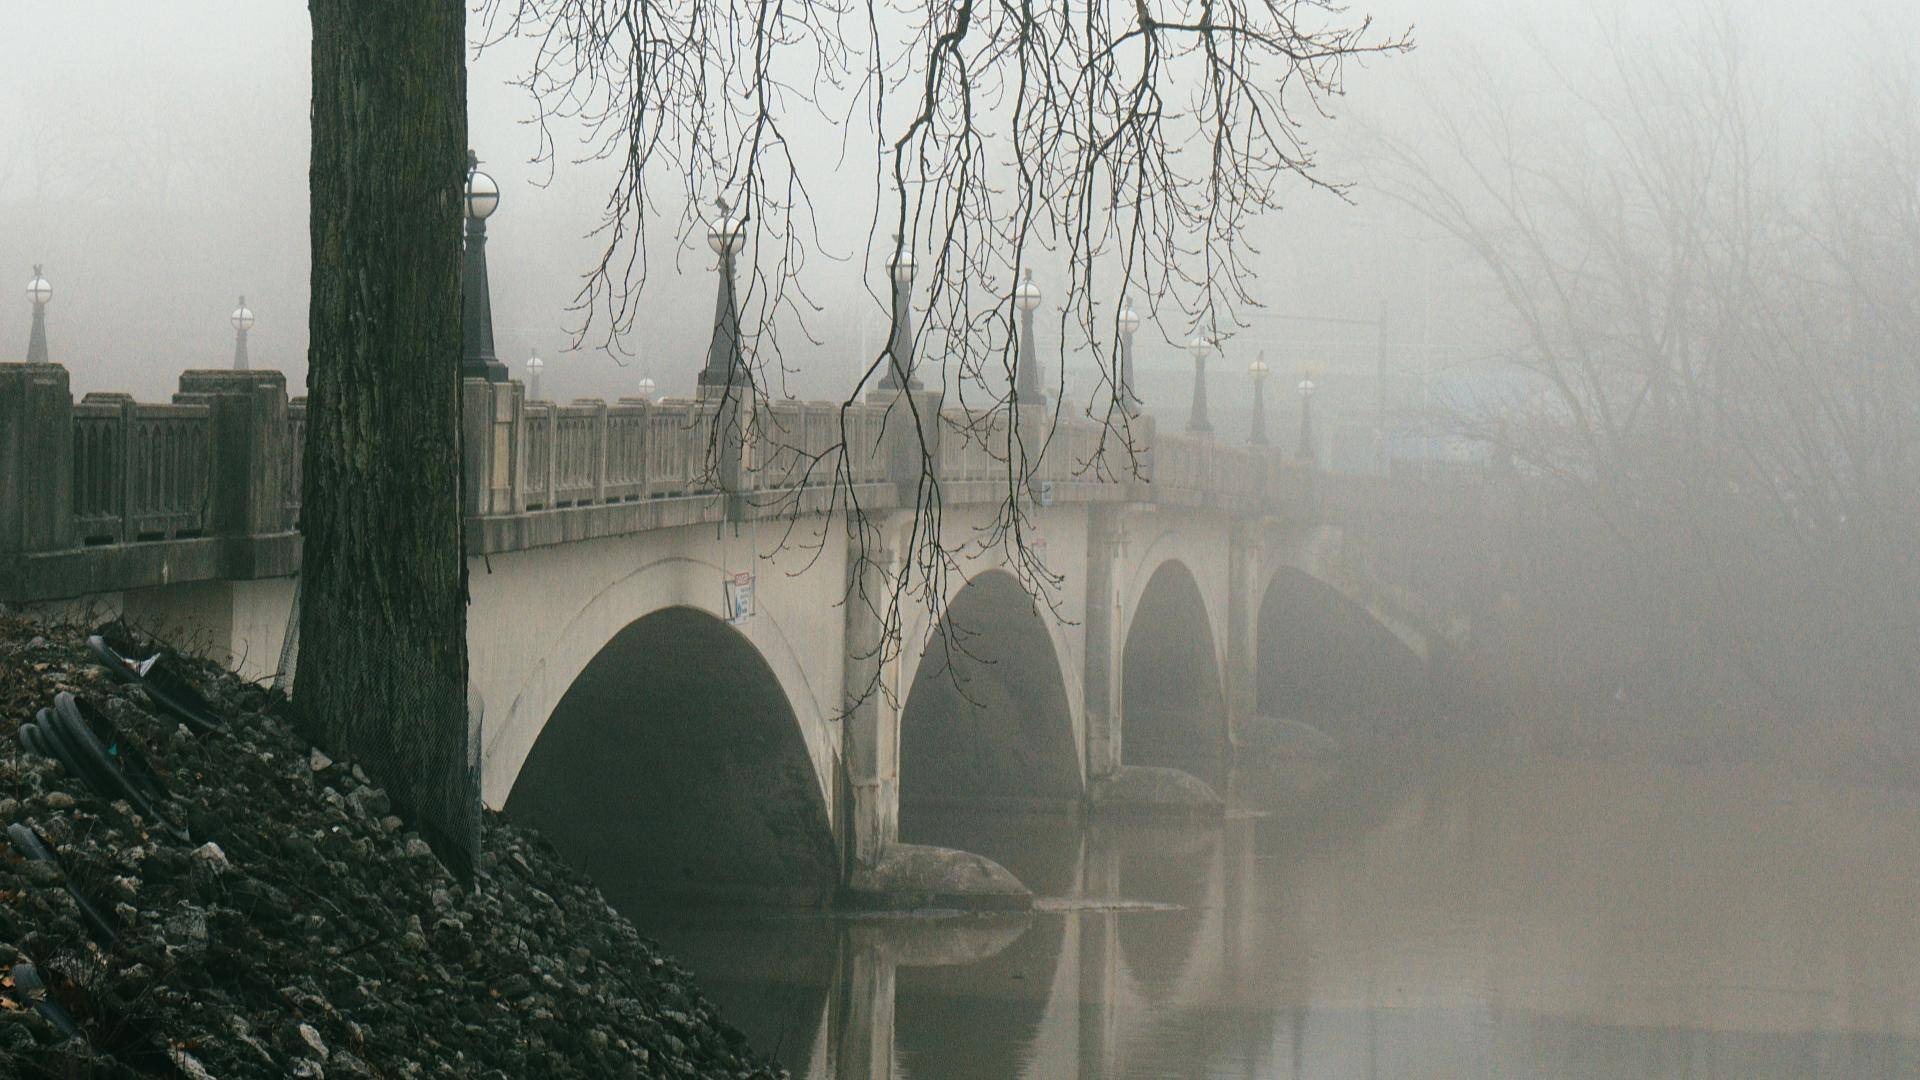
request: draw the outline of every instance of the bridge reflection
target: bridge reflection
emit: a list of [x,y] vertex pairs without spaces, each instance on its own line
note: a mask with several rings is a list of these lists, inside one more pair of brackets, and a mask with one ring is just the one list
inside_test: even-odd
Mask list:
[[1783,806],[1742,774],[1661,771],[1580,763],[1448,760],[1421,764],[1348,772],[1313,816],[1191,824],[943,815],[918,823],[929,839],[986,853],[1043,886],[1035,911],[1018,915],[893,918],[712,916],[632,909],[638,923],[696,970],[702,985],[753,1041],[805,1077],[1402,1077],[1518,1075],[1757,1077],[1920,1075],[1920,954],[1903,915],[1920,903],[1920,813],[1908,803],[1874,802],[1884,844],[1836,843],[1831,820]]
[[851,918],[808,914],[717,914],[639,907],[639,897],[611,897],[693,969],[729,1018],[801,1076],[818,1078],[1071,1076],[1126,1076],[1135,1047],[1156,1043],[1159,1024],[1185,1024],[1182,1009],[1212,999],[1239,978],[1248,933],[1244,905],[1235,904],[1253,864],[1251,833],[1245,823],[1207,826],[1080,826],[1065,817],[946,816],[920,823],[934,842],[967,846],[1017,869],[1044,896],[1037,910],[1026,914]]

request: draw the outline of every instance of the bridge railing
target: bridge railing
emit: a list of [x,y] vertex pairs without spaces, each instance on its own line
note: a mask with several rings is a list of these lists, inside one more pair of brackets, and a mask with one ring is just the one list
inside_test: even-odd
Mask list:
[[785,400],[773,402],[756,411],[750,431],[748,482],[756,491],[805,486],[816,487],[833,483],[839,463],[833,452],[840,442],[837,409],[833,404]]
[[[298,520],[308,403],[288,398],[279,372],[185,372],[171,404],[141,404],[122,394],[92,393],[75,403],[60,365],[0,364],[0,583],[15,554],[219,536],[288,535]],[[913,483],[920,468],[919,445],[906,399],[842,406],[833,402],[777,401],[746,409],[684,399],[550,402],[526,400],[520,384],[468,381],[463,388],[468,515],[483,519],[663,499],[826,485],[844,476],[859,484]],[[979,414],[938,408],[936,396],[913,398],[935,452],[936,475],[948,482],[992,482],[1004,477],[1010,450],[1028,461],[1028,482],[1093,487],[1150,479],[1155,491],[1192,500],[1293,501],[1310,496],[1311,471],[1264,448],[1219,445],[1204,436],[1156,433],[1150,416],[1134,419],[1126,435],[1093,419],[1063,416],[1049,429],[1047,415],[1036,408],[1011,419],[1005,409]],[[1114,488],[1116,499],[1140,496]]]
[[523,408],[521,424],[525,449],[521,489],[522,506],[530,511],[551,508],[553,487],[551,482],[552,454],[553,406],[546,402],[526,402]]
[[128,395],[95,392],[73,407],[73,510],[75,535],[85,545],[190,537],[206,533],[212,463],[209,408],[203,405],[136,404]]
[[941,479],[955,481],[985,481],[1003,474],[1010,454],[1017,453],[1010,441],[1010,426],[1006,412],[997,410],[986,414],[976,414],[950,408],[941,412],[937,471]]
[[646,444],[649,424],[646,402],[635,399],[622,399],[617,403],[606,407],[604,415],[605,433],[603,502],[635,501],[647,496]]
[[648,411],[647,460],[646,490],[651,497],[693,490],[695,477],[706,471],[707,428],[699,423],[699,410],[694,402],[669,400],[650,407]]
[[1154,483],[1172,489],[1188,492],[1204,491],[1214,479],[1214,453],[1216,446],[1212,439],[1186,434],[1169,434],[1159,436],[1154,445]]

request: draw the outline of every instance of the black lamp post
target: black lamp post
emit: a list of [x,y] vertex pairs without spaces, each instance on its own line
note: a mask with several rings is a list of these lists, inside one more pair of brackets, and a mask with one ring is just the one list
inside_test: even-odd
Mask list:
[[230,314],[230,322],[235,330],[235,343],[232,370],[239,371],[248,370],[250,366],[248,345],[249,333],[255,322],[254,314],[247,305],[244,296],[240,296],[236,309]]
[[909,391],[919,391],[923,386],[913,373],[911,310],[910,300],[912,283],[916,267],[912,254],[901,242],[900,234],[894,234],[895,252],[888,265],[891,288],[893,320],[892,333],[888,348],[889,364],[879,384],[880,389],[889,391],[898,390],[904,385]]
[[486,220],[498,206],[500,198],[498,186],[491,176],[479,170],[477,157],[470,149],[465,194],[465,249],[463,265],[463,353],[461,372],[463,378],[476,378],[494,382],[506,382],[509,378],[508,368],[495,356],[486,256]]
[[1303,377],[1297,388],[1301,401],[1301,420],[1299,444],[1296,456],[1310,463],[1314,462],[1316,458],[1315,442],[1313,433],[1311,403],[1316,387],[1309,373],[1303,373]]
[[707,238],[711,249],[720,257],[720,275],[713,333],[705,365],[697,377],[696,394],[702,399],[725,396],[731,387],[739,387],[734,393],[745,393],[746,385],[735,285],[735,258],[744,245],[744,226],[723,197],[715,200],[721,216],[709,229]]
[[44,277],[41,265],[34,266],[34,276],[27,285],[26,291],[33,308],[27,359],[29,363],[50,363],[45,322],[45,309],[52,296],[52,287]]
[[1210,434],[1212,429],[1208,413],[1207,391],[1205,373],[1205,365],[1208,357],[1215,347],[1214,342],[1204,337],[1196,337],[1188,346],[1195,363],[1195,370],[1190,414],[1186,429],[1190,433]]
[[1256,446],[1270,446],[1267,430],[1264,391],[1264,385],[1270,370],[1262,354],[1250,364],[1248,369],[1253,381],[1253,410],[1249,443]]
[[1136,391],[1134,355],[1135,336],[1142,320],[1129,301],[1123,298],[1122,307],[1117,319],[1121,337],[1121,354],[1119,400],[1122,406],[1129,416],[1137,416],[1140,411],[1141,400]]
[[1037,406],[1044,409],[1047,404],[1047,395],[1041,388],[1040,374],[1034,331],[1034,314],[1042,299],[1041,290],[1033,280],[1033,271],[1029,266],[1013,296],[1022,318],[1019,347],[1018,369],[1014,398],[1016,404]]

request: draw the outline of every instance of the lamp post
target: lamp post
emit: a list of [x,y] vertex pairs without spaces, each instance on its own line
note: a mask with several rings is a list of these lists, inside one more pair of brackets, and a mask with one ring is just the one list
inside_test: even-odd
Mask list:
[[232,370],[239,371],[248,370],[250,365],[248,348],[249,332],[255,323],[255,316],[246,303],[244,296],[240,296],[235,310],[230,314],[230,322],[235,330],[235,343]]
[[35,264],[33,277],[25,288],[33,307],[27,363],[46,363],[50,362],[45,323],[45,309],[52,296],[52,288],[49,282],[44,278],[41,265]]
[[1117,318],[1118,328],[1121,335],[1121,356],[1119,397],[1121,406],[1129,416],[1137,416],[1140,411],[1141,400],[1137,394],[1135,384],[1134,346],[1136,333],[1141,323],[1141,318],[1128,299],[1123,298],[1121,310]]
[[531,401],[541,400],[541,378],[546,362],[538,356],[536,351],[524,364],[528,379],[528,392],[527,399]]
[[1313,437],[1311,404],[1316,388],[1309,372],[1305,372],[1297,388],[1301,401],[1301,419],[1299,443],[1296,456],[1312,464],[1316,458],[1315,442]]
[[638,382],[638,387],[641,398],[649,403],[653,402],[656,389],[656,382],[650,377],[644,377]]
[[465,209],[465,249],[463,265],[463,352],[461,372],[463,378],[476,378],[494,382],[506,382],[509,378],[508,368],[495,356],[486,256],[486,221],[499,205],[500,195],[497,184],[490,175],[478,169],[479,158],[469,149],[467,176],[464,195]]
[[1210,434],[1212,429],[1208,415],[1207,392],[1205,374],[1205,365],[1208,357],[1215,347],[1215,343],[1210,339],[1203,336],[1192,339],[1189,348],[1195,363],[1195,370],[1190,414],[1186,429],[1190,433]]
[[880,389],[890,391],[905,388],[910,391],[921,390],[921,382],[913,374],[912,337],[910,306],[911,287],[916,267],[912,253],[902,244],[900,234],[894,234],[894,254],[888,264],[892,301],[892,333],[888,348],[889,360],[887,369],[878,385]]
[[1018,369],[1014,396],[1015,404],[1027,404],[1045,408],[1048,397],[1041,388],[1040,375],[1034,333],[1034,314],[1042,299],[1041,290],[1033,280],[1033,271],[1030,267],[1025,270],[1023,280],[1014,292],[1014,298],[1022,318],[1019,346]]
[[1262,352],[1257,359],[1250,364],[1248,369],[1253,381],[1253,410],[1249,442],[1252,445],[1264,447],[1270,445],[1267,432],[1264,390],[1264,384],[1270,371]]
[[723,197],[715,201],[721,216],[709,228],[707,237],[710,247],[720,259],[720,274],[713,332],[706,363],[697,378],[696,395],[702,399],[725,396],[737,384],[744,390],[744,362],[740,341],[739,315],[735,293],[734,259],[744,245],[744,225]]

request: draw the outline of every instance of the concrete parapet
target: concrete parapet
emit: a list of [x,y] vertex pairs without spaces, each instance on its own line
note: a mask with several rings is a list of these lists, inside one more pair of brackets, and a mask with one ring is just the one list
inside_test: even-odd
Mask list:
[[[66,368],[52,363],[22,364],[0,364],[0,554],[58,550],[72,543],[72,401]],[[0,581],[6,580],[10,568],[0,567]]]
[[940,447],[942,435],[941,411],[942,394],[938,391],[876,391],[868,401],[887,408],[884,435],[887,478],[909,492],[920,482],[923,459],[937,463],[941,460]]
[[462,380],[462,509],[468,519],[524,511],[526,463],[523,433],[525,407],[524,390],[519,382],[471,378]]
[[181,373],[175,405],[204,404],[209,409],[211,454],[208,532],[223,536],[254,536],[284,532],[293,526],[288,497],[292,456],[288,446],[288,400],[284,373],[272,370],[191,370]]

